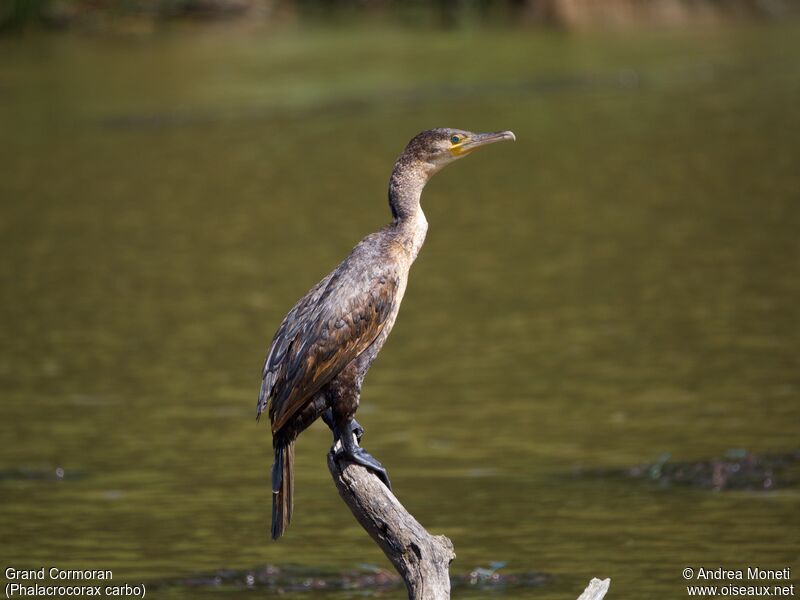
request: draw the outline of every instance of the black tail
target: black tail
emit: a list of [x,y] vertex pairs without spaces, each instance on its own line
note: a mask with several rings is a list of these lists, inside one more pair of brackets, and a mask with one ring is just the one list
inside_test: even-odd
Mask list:
[[275,447],[275,457],[272,469],[272,490],[273,494],[272,507],[272,522],[271,531],[272,539],[276,540],[283,535],[291,520],[293,507],[293,490],[294,486],[293,477],[294,441],[286,441],[280,440]]

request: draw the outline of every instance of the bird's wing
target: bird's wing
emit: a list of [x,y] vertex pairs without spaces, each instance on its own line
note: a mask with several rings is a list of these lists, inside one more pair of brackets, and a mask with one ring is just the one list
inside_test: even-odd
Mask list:
[[268,404],[273,433],[277,431],[321,389],[378,337],[390,316],[399,282],[398,274],[390,269],[352,269],[339,269],[322,281],[297,303],[284,320],[275,336],[265,363],[258,405],[258,416]]

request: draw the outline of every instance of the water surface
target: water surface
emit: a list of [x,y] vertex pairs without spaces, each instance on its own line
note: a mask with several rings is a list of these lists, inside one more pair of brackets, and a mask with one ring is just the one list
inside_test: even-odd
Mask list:
[[[487,148],[438,174],[423,194],[430,234],[413,272],[397,326],[366,382],[359,414],[366,447],[388,467],[398,496],[429,530],[452,537],[457,551],[454,573],[506,560],[506,572],[541,571],[555,576],[546,587],[507,594],[548,599],[575,597],[591,576],[611,576],[617,598],[683,598],[683,566],[794,568],[798,574],[798,492],[722,493],[575,476],[576,469],[617,468],[652,461],[666,451],[682,461],[720,455],[732,447],[764,452],[794,449],[800,420],[800,169],[800,37],[796,26],[586,37],[529,32],[300,31],[280,34],[179,30],[152,37],[30,36],[0,41],[1,231],[0,472],[65,470],[65,477],[0,477],[2,565],[111,569],[119,581],[148,581],[269,563],[342,571],[360,563],[387,564],[339,499],[324,463],[330,437],[321,424],[304,434],[297,448],[296,516],[285,540],[268,542],[270,441],[267,427],[254,421],[260,366],[272,333],[291,304],[339,261],[360,238],[387,222],[386,183],[395,157],[416,131],[436,126],[515,131],[519,142]],[[171,587],[158,595],[191,599],[197,591]],[[349,597],[349,593],[317,591],[313,597]]]

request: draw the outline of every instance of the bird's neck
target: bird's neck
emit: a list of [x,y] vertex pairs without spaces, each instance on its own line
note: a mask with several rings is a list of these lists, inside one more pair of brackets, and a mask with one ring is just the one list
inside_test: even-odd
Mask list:
[[412,260],[415,259],[425,239],[428,224],[420,204],[421,193],[431,174],[425,165],[406,160],[401,156],[394,168],[389,183],[389,202],[393,218],[392,226],[400,243],[410,252]]

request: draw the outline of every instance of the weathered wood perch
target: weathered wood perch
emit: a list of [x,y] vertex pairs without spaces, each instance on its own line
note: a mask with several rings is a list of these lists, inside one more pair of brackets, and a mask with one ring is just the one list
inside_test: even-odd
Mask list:
[[579,600],[600,600],[604,597],[608,590],[610,585],[610,579],[600,580],[596,578],[593,578],[587,587],[578,599]]
[[377,477],[360,465],[345,463],[343,469],[333,455],[328,453],[328,466],[340,495],[361,525],[381,548],[405,582],[410,600],[450,600],[449,564],[456,558],[452,543],[446,536],[431,536],[405,508]]
[[[358,521],[380,547],[403,579],[408,591],[409,600],[450,600],[449,565],[456,557],[452,542],[444,535],[434,536],[430,535],[378,478],[364,467],[351,463],[340,464],[329,452],[328,466],[339,493]],[[593,579],[578,600],[599,600],[604,597],[610,584],[610,580]]]

